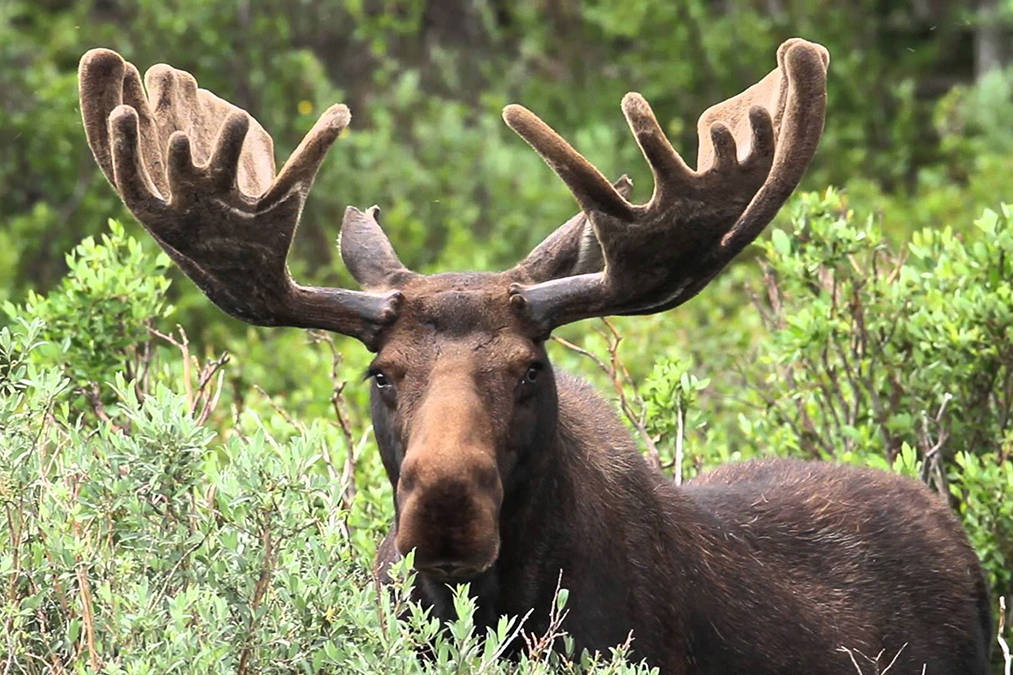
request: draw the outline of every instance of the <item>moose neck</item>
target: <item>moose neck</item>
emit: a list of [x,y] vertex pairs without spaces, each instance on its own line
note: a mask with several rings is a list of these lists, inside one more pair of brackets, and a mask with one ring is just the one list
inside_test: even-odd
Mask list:
[[[537,635],[546,630],[557,584],[572,590],[569,621],[589,624],[581,631],[603,644],[620,644],[636,621],[637,606],[653,603],[653,598],[630,597],[644,583],[634,583],[632,576],[667,569],[665,584],[670,592],[688,576],[674,573],[671,565],[631,565],[639,556],[662,555],[671,560],[675,548],[688,548],[699,535],[701,518],[667,481],[648,466],[610,406],[582,381],[562,373],[557,377],[559,421],[552,434],[527,453],[528,460],[516,467],[516,477],[505,491],[500,519],[501,547],[497,562],[489,571],[470,582],[478,604],[477,622],[493,625],[501,614],[521,616],[532,610],[524,628]],[[421,576],[418,583],[421,599],[432,605],[436,614],[448,618],[454,616],[450,594],[445,584]],[[584,603],[600,603],[608,595],[617,612],[630,614],[603,621],[582,612]],[[684,558],[688,567],[697,568],[690,558]]]

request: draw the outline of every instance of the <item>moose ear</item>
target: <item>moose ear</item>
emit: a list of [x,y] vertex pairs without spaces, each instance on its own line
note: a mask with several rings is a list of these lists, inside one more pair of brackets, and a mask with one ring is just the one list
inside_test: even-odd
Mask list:
[[389,240],[382,230],[378,222],[379,207],[374,205],[364,212],[350,205],[346,210],[339,235],[339,248],[342,259],[355,280],[364,288],[385,288],[392,284],[394,275],[409,272],[400,261]]

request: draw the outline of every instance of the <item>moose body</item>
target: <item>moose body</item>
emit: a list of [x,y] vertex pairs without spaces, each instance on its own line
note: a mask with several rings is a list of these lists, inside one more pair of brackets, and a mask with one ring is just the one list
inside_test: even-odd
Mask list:
[[200,88],[190,74],[160,64],[141,74],[115,52],[93,49],[80,62],[81,108],[88,140],[99,165],[132,212],[186,274],[223,310],[249,323],[323,328],[355,337],[377,354],[370,365],[372,417],[382,460],[394,491],[395,524],[377,552],[376,573],[382,581],[392,560],[414,551],[417,598],[444,618],[453,615],[447,583],[468,581],[479,605],[479,624],[490,625],[502,614],[529,615],[527,630],[544,631],[557,583],[572,591],[564,627],[582,649],[604,650],[633,636],[632,653],[669,673],[854,673],[852,659],[876,658],[882,671],[939,673],[984,673],[989,651],[990,617],[986,587],[974,552],[946,504],[917,483],[876,471],[784,460],[728,465],[678,489],[648,467],[609,406],[578,380],[553,374],[544,346],[553,328],[588,317],[661,312],[690,299],[762,231],[801,179],[823,128],[828,53],[817,45],[793,38],[778,49],[778,67],[755,85],[704,112],[698,123],[700,143],[695,171],[673,150],[645,99],[631,92],[621,107],[655,178],[654,194],[646,204],[630,203],[628,179],[610,182],[546,124],[521,106],[507,106],[503,118],[568,185],[581,210],[508,272],[421,275],[404,268],[380,227],[377,209],[346,209],[339,252],[362,291],[301,286],[290,277],[285,261],[308,191],[328,149],[351,119],[344,105],[328,109],[276,174],[271,137],[244,111]]
[[[395,526],[379,548],[374,572],[385,583],[387,566],[414,548],[419,568],[414,596],[444,619],[455,617],[449,582],[469,581],[478,605],[478,626],[494,626],[500,615],[529,616],[524,626],[535,635],[545,633],[557,583],[570,590],[565,628],[578,648],[604,651],[633,635],[632,654],[671,673],[849,673],[852,655],[869,670],[862,654],[878,659],[881,670],[895,658],[895,673],[951,673],[986,673],[991,617],[987,589],[975,554],[946,503],[917,482],[882,471],[778,458],[723,466],[679,488],[648,465],[608,403],[582,380],[546,369],[514,407],[517,369],[497,382],[497,366],[513,356],[521,363],[540,358],[510,329],[510,315],[499,312],[503,280],[458,276],[451,300],[432,296],[419,308],[408,301],[401,311],[407,330],[395,328],[376,360],[386,368],[389,348],[400,365],[401,396],[417,398],[415,427],[436,424],[440,442],[403,448],[403,421],[374,384],[372,414],[384,463],[397,493]],[[479,463],[441,449],[466,447],[473,432],[472,408],[491,413],[498,428],[503,499],[491,533],[469,531],[476,518],[469,505],[495,492],[467,474]],[[443,571],[440,560],[461,561],[477,550],[476,540],[499,539],[495,561],[480,573]],[[423,491],[426,507],[405,509],[404,468],[411,472],[412,492]],[[436,410],[427,407],[428,387],[434,387]],[[412,531],[397,545],[399,525]],[[421,392],[408,389],[410,381],[423,383]]]

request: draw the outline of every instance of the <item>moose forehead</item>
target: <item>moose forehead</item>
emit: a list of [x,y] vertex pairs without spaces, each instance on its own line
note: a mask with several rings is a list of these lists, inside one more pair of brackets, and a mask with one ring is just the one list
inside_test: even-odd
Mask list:
[[397,318],[383,338],[378,361],[398,360],[403,364],[429,362],[445,357],[466,356],[480,368],[482,363],[487,367],[494,362],[502,366],[522,365],[537,357],[535,342],[532,337],[536,331],[510,307],[508,288],[513,280],[509,274],[479,273],[450,273],[415,277],[401,287],[404,299]]

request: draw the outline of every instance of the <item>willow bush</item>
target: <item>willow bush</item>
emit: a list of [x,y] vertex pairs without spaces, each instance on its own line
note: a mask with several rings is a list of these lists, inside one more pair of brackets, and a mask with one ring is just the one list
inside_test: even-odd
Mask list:
[[[244,672],[512,672],[519,666],[501,657],[508,647],[519,648],[524,672],[641,672],[619,649],[608,655],[556,654],[547,647],[568,644],[564,634],[527,636],[522,617],[505,617],[490,635],[473,635],[473,606],[465,588],[457,590],[459,621],[443,627],[408,600],[409,567],[405,564],[393,593],[376,593],[369,572],[373,552],[390,519],[390,494],[365,417],[358,359],[325,336],[286,332],[293,354],[277,354],[275,368],[295,363],[320,377],[284,379],[267,391],[255,381],[268,368],[251,328],[252,344],[229,359],[191,350],[184,333],[167,326],[163,259],[147,257],[115,223],[107,234],[74,250],[67,278],[50,293],[7,308],[8,322],[0,331],[0,552],[2,661],[28,673],[54,669],[139,673],[237,670]],[[682,473],[688,477],[717,463],[773,453],[860,463],[908,473],[949,494],[989,574],[995,595],[1008,594],[1013,553],[1013,512],[1009,507],[1013,362],[1013,228],[1007,206],[978,218],[976,235],[921,231],[903,248],[890,247],[874,218],[855,213],[839,192],[794,198],[786,226],[758,245],[758,265],[738,265],[716,287],[751,283],[756,322],[722,323],[720,337],[708,326],[693,344],[661,351],[649,376],[632,375],[621,390],[628,403],[643,406],[644,425],[662,465],[671,472],[676,442],[683,444]],[[730,382],[704,360],[714,340],[753,345],[734,359],[740,395],[717,406],[714,389]],[[563,350],[556,361],[580,368],[580,357]],[[74,316],[87,319],[88,335],[72,333]],[[562,588],[556,612],[565,613],[566,593]]]

